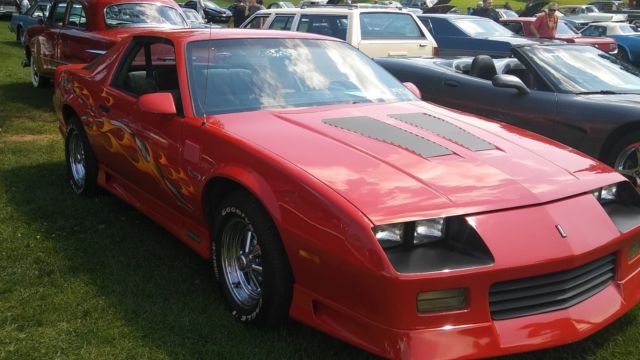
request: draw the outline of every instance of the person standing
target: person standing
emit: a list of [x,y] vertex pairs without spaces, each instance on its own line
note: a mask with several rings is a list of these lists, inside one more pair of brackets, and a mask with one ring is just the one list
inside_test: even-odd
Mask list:
[[20,4],[19,11],[21,14],[25,14],[30,7],[30,4],[28,0],[21,0]]
[[248,13],[247,17],[249,17],[258,11],[265,9],[266,8],[262,5],[257,3],[257,0],[247,0],[247,3]]
[[546,11],[538,15],[536,19],[531,26],[531,31],[535,37],[546,38],[554,38],[555,36],[558,22],[558,18],[557,13],[558,6],[556,2],[551,2],[548,6]]
[[233,18],[234,22],[234,27],[237,28],[241,26],[248,17],[248,8],[246,4],[241,0],[237,0],[234,5],[232,13]]
[[499,15],[497,11],[492,7],[492,0],[483,0],[482,3],[482,7],[479,8],[474,11],[472,15],[477,16],[488,18],[494,20],[495,22],[499,22]]

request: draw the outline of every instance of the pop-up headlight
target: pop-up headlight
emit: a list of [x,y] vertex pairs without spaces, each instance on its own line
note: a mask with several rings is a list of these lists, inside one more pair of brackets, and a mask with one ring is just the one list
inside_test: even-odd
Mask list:
[[640,226],[640,194],[636,188],[627,181],[626,181],[596,189],[592,192],[594,196],[602,206],[609,216],[620,232],[626,232],[636,227]]
[[489,250],[473,227],[462,217],[441,217],[401,223],[380,225],[373,227],[373,234],[386,253],[390,261],[397,271],[403,273],[415,273],[441,271],[488,265],[493,263],[493,258]]
[[444,234],[445,224],[444,217],[441,217],[432,219],[416,221],[413,239],[413,245],[421,245],[441,240],[444,238]]

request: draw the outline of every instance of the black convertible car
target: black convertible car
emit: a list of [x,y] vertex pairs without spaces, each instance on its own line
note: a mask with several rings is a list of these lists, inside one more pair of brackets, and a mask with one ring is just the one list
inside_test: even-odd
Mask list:
[[505,122],[549,137],[601,160],[607,163],[637,183],[640,178],[640,74],[637,69],[591,46],[574,44],[516,45],[512,50],[513,58],[493,59],[484,55],[474,57],[446,59],[430,58],[380,58],[375,60],[401,81],[414,83],[421,92],[424,100]]

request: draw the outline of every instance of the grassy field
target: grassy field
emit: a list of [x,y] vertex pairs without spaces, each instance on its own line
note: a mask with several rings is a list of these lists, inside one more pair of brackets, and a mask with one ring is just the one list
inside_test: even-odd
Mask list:
[[[35,90],[29,83],[28,70],[20,67],[21,49],[7,29],[7,21],[0,22],[0,359],[310,359],[368,359],[371,355],[293,321],[279,331],[261,331],[237,323],[227,314],[207,263],[154,223],[113,196],[105,194],[94,199],[82,199],[73,195],[65,179],[62,143],[50,105],[51,89]],[[512,359],[635,359],[640,341],[640,315],[637,308],[595,336],[574,345],[516,356]]]

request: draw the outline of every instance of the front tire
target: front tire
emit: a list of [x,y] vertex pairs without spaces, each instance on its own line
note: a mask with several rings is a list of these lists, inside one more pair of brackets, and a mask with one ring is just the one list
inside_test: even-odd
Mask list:
[[288,260],[278,232],[269,215],[259,202],[251,195],[243,190],[231,194],[223,201],[216,214],[215,240],[212,244],[214,268],[227,305],[235,318],[241,322],[253,324],[263,327],[275,327],[286,320],[291,302],[293,279]]
[[65,155],[67,172],[71,186],[74,192],[81,196],[91,196],[96,194],[98,188],[97,183],[98,164],[83,127],[77,117],[73,117],[69,121],[70,125],[65,138]]
[[636,132],[623,136],[620,140],[612,149],[608,157],[607,162],[612,167],[626,177],[638,188],[640,188],[640,133]]
[[30,60],[31,76],[32,83],[35,88],[43,88],[48,87],[50,83],[50,79],[39,74],[38,70],[36,68],[36,60],[35,55],[32,55]]

